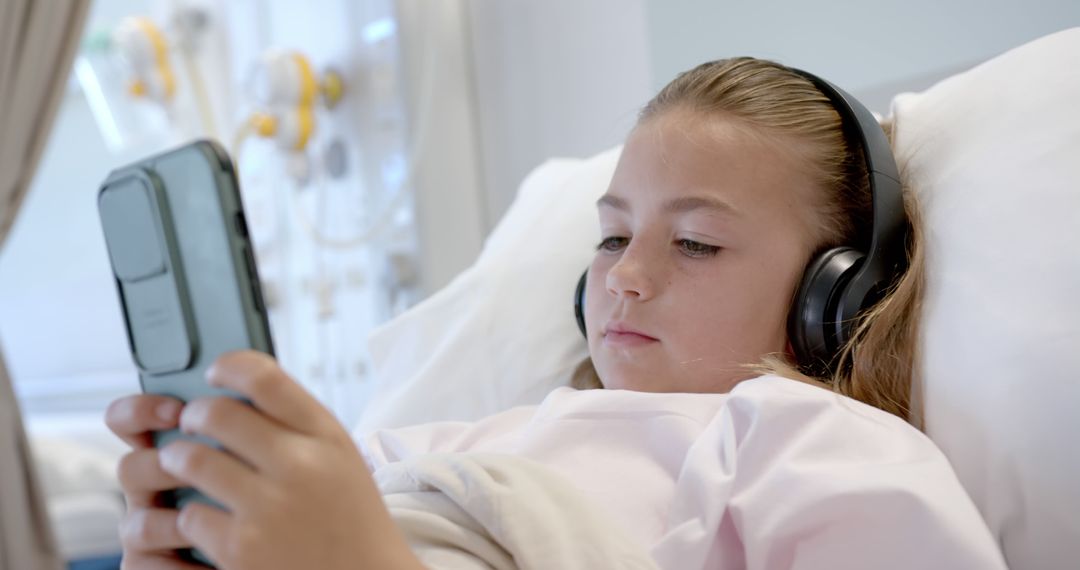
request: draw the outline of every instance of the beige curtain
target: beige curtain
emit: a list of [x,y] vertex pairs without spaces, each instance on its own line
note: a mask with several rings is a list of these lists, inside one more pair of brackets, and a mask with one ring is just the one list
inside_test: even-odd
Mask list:
[[[70,68],[80,40],[90,0],[0,0],[0,249],[4,243],[28,189],[65,89]],[[57,570],[65,566],[57,550],[37,482],[29,448],[9,377],[0,353],[0,570]]]

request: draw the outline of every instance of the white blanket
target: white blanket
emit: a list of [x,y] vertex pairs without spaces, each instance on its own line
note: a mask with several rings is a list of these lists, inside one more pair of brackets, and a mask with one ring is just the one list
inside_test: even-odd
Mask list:
[[429,569],[465,569],[478,568],[511,569],[526,568],[572,570],[577,569],[657,569],[646,550],[623,533],[606,514],[597,510],[564,478],[538,462],[519,457],[495,454],[429,454],[385,465],[376,471],[375,477],[393,518],[405,533],[411,547]]
[[[922,434],[895,416],[820,388],[770,375],[743,381],[728,394],[659,394],[614,390],[554,390],[540,406],[515,408],[475,423],[448,422],[375,432],[358,438],[371,467],[377,472],[400,462],[409,465],[395,477],[430,478],[415,484],[441,490],[475,520],[472,524],[509,553],[553,550],[561,558],[535,565],[524,555],[517,565],[550,568],[616,568],[622,559],[606,553],[622,551],[602,539],[617,532],[648,552],[658,567],[671,570],[838,570],[938,568],[953,570],[1004,570],[1005,564],[992,536],[939,450]],[[429,454],[460,458],[437,469],[418,468]],[[527,462],[469,463],[495,454]],[[541,464],[549,471],[506,467]],[[409,503],[422,516],[423,504]]]

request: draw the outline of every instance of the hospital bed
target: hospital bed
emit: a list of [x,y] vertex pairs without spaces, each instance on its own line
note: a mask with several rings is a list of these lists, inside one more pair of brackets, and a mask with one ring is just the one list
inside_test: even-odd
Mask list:
[[93,412],[68,412],[53,414],[35,414],[27,419],[28,432],[33,434],[32,446],[53,530],[64,559],[70,561],[69,570],[114,570],[119,567],[120,544],[117,529],[125,511],[124,501],[115,476],[117,463],[128,447],[104,427],[101,411]]
[[[946,454],[1013,569],[1072,568],[1080,563],[1080,459],[1074,439],[1080,428],[1075,409],[1080,399],[1080,97],[1080,28],[1049,35],[945,80],[922,93],[897,95],[891,110],[898,162],[919,196],[926,228],[927,280],[916,403],[925,419],[924,430]],[[356,431],[436,420],[473,420],[516,405],[536,403],[553,388],[566,384],[574,367],[586,356],[586,348],[575,328],[569,300],[572,287],[593,253],[588,245],[598,241],[593,203],[606,187],[620,149],[614,149],[586,160],[551,160],[528,176],[511,208],[494,231],[476,262],[445,288],[374,333],[369,341],[379,383]],[[77,509],[61,506],[50,496],[62,543]],[[44,477],[63,467],[65,456],[42,456]],[[96,451],[97,470],[116,462],[116,447]],[[70,553],[84,562],[108,553],[110,546]],[[117,511],[102,507],[98,525],[112,524]]]

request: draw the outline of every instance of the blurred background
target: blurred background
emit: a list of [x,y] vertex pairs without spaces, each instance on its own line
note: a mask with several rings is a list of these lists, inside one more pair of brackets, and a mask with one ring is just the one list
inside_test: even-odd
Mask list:
[[106,432],[100,418],[109,400],[138,390],[96,207],[96,191],[111,169],[199,137],[216,139],[230,151],[237,166],[279,357],[283,365],[349,426],[359,416],[373,381],[365,342],[368,332],[439,289],[473,261],[527,173],[549,157],[591,155],[620,143],[633,125],[638,108],[679,72],[707,60],[737,55],[765,56],[827,77],[884,115],[896,93],[917,90],[1039,36],[1080,24],[1080,4],[1072,0],[909,0],[905,2],[826,1],[528,0],[98,0],[92,4],[63,101],[31,188],[0,258],[0,341],[32,441],[42,462],[49,505],[66,558],[83,567],[116,567],[115,525],[123,503],[83,500],[87,492],[112,493],[111,470],[123,447]]

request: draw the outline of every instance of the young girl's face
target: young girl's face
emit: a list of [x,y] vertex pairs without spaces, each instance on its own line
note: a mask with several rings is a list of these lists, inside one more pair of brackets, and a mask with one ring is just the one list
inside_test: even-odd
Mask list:
[[605,388],[660,392],[727,392],[740,380],[754,376],[740,365],[758,363],[765,354],[783,352],[787,347],[786,321],[793,295],[815,243],[813,199],[815,192],[791,142],[756,134],[742,124],[677,108],[645,120],[629,136],[607,193],[598,202],[602,241],[589,271],[586,307],[590,354]]

